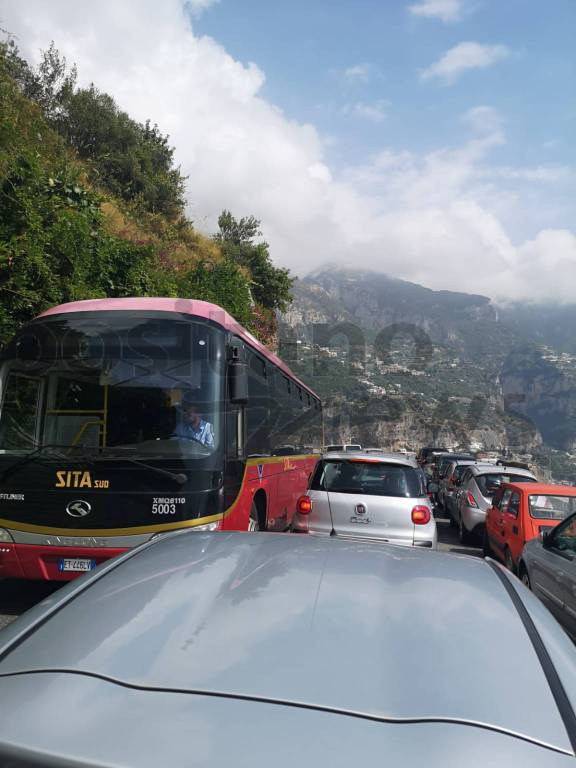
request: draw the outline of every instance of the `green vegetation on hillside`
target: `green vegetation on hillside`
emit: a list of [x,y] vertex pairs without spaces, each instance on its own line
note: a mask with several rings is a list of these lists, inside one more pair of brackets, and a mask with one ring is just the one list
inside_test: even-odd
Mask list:
[[267,244],[260,239],[260,223],[252,217],[236,220],[227,210],[220,216],[219,231],[212,239],[198,233],[185,215],[185,179],[174,163],[174,150],[156,125],[137,123],[118,107],[110,96],[94,87],[77,88],[75,68],[70,69],[52,45],[36,70],[21,58],[13,41],[0,44],[0,343],[4,343],[18,327],[51,305],[85,298],[158,295],[209,300],[222,306],[266,342],[276,332],[275,311],[290,304],[292,280],[286,270],[273,266]]

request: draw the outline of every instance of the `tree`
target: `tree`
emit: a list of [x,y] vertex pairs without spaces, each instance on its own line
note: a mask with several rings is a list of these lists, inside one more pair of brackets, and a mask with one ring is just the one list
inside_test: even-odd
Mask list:
[[156,125],[138,123],[120,110],[112,97],[99,91],[93,84],[88,88],[78,89],[76,67],[68,68],[66,60],[51,42],[37,69],[33,69],[21,57],[13,40],[9,39],[0,45],[0,54],[7,72],[18,84],[24,96],[37,103],[50,126],[56,129],[82,158],[89,161],[95,181],[126,201],[138,203],[143,210],[176,218],[182,216],[185,204],[185,178],[174,164],[174,150],[169,144],[168,137],[162,134]]
[[259,220],[252,216],[235,219],[229,211],[224,210],[218,220],[219,230],[214,239],[220,244],[224,256],[248,270],[251,276],[251,287],[254,300],[265,309],[272,311],[285,311],[293,300],[291,291],[294,280],[288,269],[275,267],[270,257],[269,246],[265,241],[256,241],[262,236]]

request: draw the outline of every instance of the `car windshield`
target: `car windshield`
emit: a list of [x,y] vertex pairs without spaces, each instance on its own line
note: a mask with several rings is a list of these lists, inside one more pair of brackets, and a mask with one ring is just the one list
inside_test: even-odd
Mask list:
[[483,496],[487,498],[492,498],[496,492],[500,489],[503,483],[517,483],[534,482],[534,478],[529,476],[504,473],[490,473],[477,476],[476,480],[479,488]]
[[416,469],[400,465],[381,462],[363,461],[325,461],[320,464],[314,478],[312,489],[321,490],[336,493],[358,493],[370,495],[387,496],[410,498],[418,498],[424,495],[423,485]]
[[26,330],[27,354],[21,355],[23,339],[18,340],[8,349],[0,372],[3,397],[0,415],[0,451],[5,454],[21,455],[50,446],[70,454],[166,456],[208,457],[217,451],[221,438],[220,424],[222,377],[220,373],[220,332],[204,323],[187,320],[136,317],[131,313],[103,313],[97,318],[65,317],[37,323]]
[[549,519],[560,520],[576,512],[576,497],[559,495],[543,494],[529,495],[529,510],[531,518],[540,519]]

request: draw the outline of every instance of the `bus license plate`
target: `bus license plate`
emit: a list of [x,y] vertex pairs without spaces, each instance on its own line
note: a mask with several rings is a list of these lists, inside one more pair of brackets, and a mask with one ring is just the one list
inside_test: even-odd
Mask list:
[[59,570],[62,572],[68,571],[77,572],[83,572],[92,570],[96,565],[95,560],[74,558],[61,558],[59,561]]

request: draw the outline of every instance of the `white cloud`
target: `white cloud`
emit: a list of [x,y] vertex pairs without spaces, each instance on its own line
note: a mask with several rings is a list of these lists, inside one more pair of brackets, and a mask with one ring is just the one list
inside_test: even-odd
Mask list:
[[190,11],[193,15],[197,16],[199,15],[210,7],[221,1],[219,0],[185,0],[185,5]]
[[500,44],[490,45],[483,45],[476,42],[463,42],[450,49],[436,62],[419,74],[423,81],[434,79],[438,79],[446,85],[452,85],[464,73],[470,70],[487,68],[506,58],[510,55],[510,50],[505,46]]
[[464,9],[463,6],[463,0],[421,0],[423,1],[409,6],[408,10],[412,15],[430,18],[436,18],[446,23],[459,21],[462,17]]
[[349,84],[360,83],[364,83],[368,82],[370,78],[371,69],[370,64],[364,63],[351,66],[347,68],[343,71],[343,77]]
[[461,118],[462,122],[472,129],[475,134],[497,136],[503,138],[503,119],[499,112],[491,106],[482,105],[469,109]]
[[[277,262],[303,274],[326,262],[374,268],[433,287],[474,292],[505,298],[551,298],[557,301],[574,301],[572,286],[576,284],[575,236],[560,226],[541,225],[542,198],[534,201],[524,196],[525,181],[514,182],[508,167],[501,169],[506,178],[498,179],[490,162],[491,153],[506,141],[500,114],[485,105],[467,112],[461,129],[469,136],[460,146],[441,148],[422,154],[386,147],[365,164],[336,173],[325,157],[326,141],[313,126],[292,121],[262,96],[264,73],[254,65],[237,62],[214,40],[196,35],[179,0],[100,0],[87,22],[84,4],[60,0],[27,0],[24,4],[0,0],[1,23],[17,35],[24,53],[35,60],[52,39],[69,60],[77,62],[83,83],[95,82],[135,118],[155,120],[177,148],[176,158],[189,178],[190,215],[200,227],[213,232],[219,213],[225,206],[239,216],[253,214],[262,219],[262,229]],[[514,221],[523,236],[511,235],[509,221]],[[563,200],[576,200],[576,190],[566,190]],[[561,221],[576,220],[573,210],[566,210]]]
[[385,121],[386,117],[386,110],[389,105],[389,102],[381,100],[373,103],[357,102],[345,105],[342,110],[344,114],[349,114],[374,123],[381,123]]
[[506,166],[494,169],[490,172],[492,176],[503,179],[524,181],[531,182],[555,183],[575,177],[575,172],[573,168],[567,166],[549,165],[540,165],[533,167],[516,168]]

